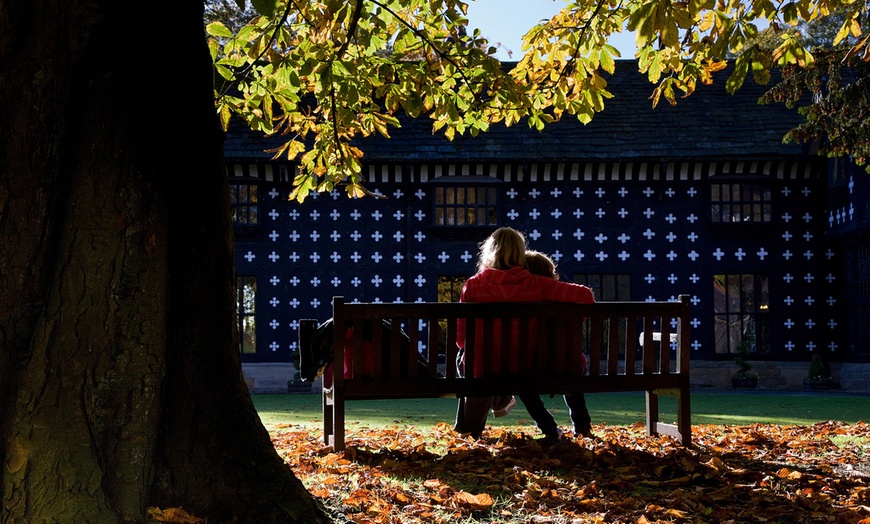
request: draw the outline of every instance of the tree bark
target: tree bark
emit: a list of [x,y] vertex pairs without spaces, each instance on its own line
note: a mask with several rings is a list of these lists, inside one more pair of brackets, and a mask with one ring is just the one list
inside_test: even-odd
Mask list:
[[0,522],[143,522],[148,507],[179,507],[210,522],[328,522],[327,517],[275,451],[251,401],[242,377],[234,319],[234,273],[227,185],[211,88],[212,73],[202,28],[202,3],[167,1],[131,6],[107,0],[33,3],[29,0],[6,0],[0,4],[0,369]]

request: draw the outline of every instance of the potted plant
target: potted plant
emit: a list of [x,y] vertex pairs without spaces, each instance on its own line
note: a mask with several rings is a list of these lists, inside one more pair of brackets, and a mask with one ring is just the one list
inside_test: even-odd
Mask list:
[[735,362],[738,366],[738,370],[732,375],[732,387],[736,389],[741,388],[756,388],[758,381],[758,375],[752,368],[752,364],[747,360],[748,348],[744,341],[738,347],[738,353],[735,358]]
[[830,369],[826,361],[822,357],[820,353],[815,353],[811,359],[807,375],[803,381],[805,389],[820,390],[834,389],[835,385],[833,378],[830,373]]

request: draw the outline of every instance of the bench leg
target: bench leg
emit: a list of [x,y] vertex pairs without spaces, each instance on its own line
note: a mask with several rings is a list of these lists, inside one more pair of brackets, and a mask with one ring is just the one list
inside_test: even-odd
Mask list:
[[344,399],[334,395],[333,398],[333,410],[334,440],[332,444],[334,451],[343,451],[345,448],[345,404]]
[[647,435],[658,435],[659,410],[658,396],[657,392],[648,390],[646,393],[646,411]]
[[[647,429],[647,435],[668,435],[675,438],[684,446],[691,447],[691,419],[690,394],[688,387],[646,391]],[[674,397],[676,401],[677,417],[676,424],[666,423],[661,423],[659,419],[659,405],[658,401],[659,395]]]
[[322,395],[323,431],[323,443],[328,446],[333,444],[334,438],[334,423],[333,414],[334,392],[333,388],[325,389],[324,387]]
[[680,439],[682,446],[691,447],[692,438],[690,394],[688,385],[680,388],[677,398],[677,424],[680,435]]

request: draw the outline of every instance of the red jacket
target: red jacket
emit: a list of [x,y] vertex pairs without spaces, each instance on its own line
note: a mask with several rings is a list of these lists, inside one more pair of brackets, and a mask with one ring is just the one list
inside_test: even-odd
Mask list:
[[[559,281],[551,278],[532,274],[526,269],[516,267],[509,270],[485,269],[467,280],[460,295],[460,302],[555,302],[594,303],[593,293],[588,287],[578,284]],[[501,356],[501,335],[500,326],[496,324],[493,330],[493,340],[487,345],[491,350],[491,359],[500,362]],[[512,328],[512,343],[508,350],[511,357],[511,372],[518,372],[517,340],[519,336],[519,326],[515,324]],[[465,323],[461,320],[457,320],[457,346],[465,348]],[[481,376],[483,372],[483,351],[475,351],[474,376]],[[482,326],[476,330],[476,348],[484,348],[483,331]],[[535,334],[530,332],[530,339],[535,341]]]

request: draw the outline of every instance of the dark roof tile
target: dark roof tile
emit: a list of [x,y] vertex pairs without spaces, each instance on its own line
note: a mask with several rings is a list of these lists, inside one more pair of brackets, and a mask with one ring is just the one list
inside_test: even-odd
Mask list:
[[[360,140],[358,144],[369,162],[408,162],[478,161],[483,162],[545,160],[564,161],[667,158],[765,158],[803,155],[801,145],[781,143],[784,134],[802,120],[799,114],[779,104],[759,105],[757,101],[768,87],[755,84],[750,78],[734,96],[727,94],[725,86],[728,70],[717,73],[713,86],[699,86],[693,94],[672,106],[663,99],[655,110],[649,99],[653,86],[638,72],[635,60],[618,60],[615,76],[608,79],[608,88],[615,96],[605,101],[605,110],[595,116],[590,124],[584,125],[570,115],[538,132],[521,122],[509,128],[499,124],[476,137],[460,136],[450,142],[440,132],[433,135],[429,118],[401,118],[403,128],[391,130],[391,139],[376,136]],[[263,151],[280,143],[283,137],[265,138],[235,122],[226,136],[225,156],[237,159],[269,159],[272,155]]]

